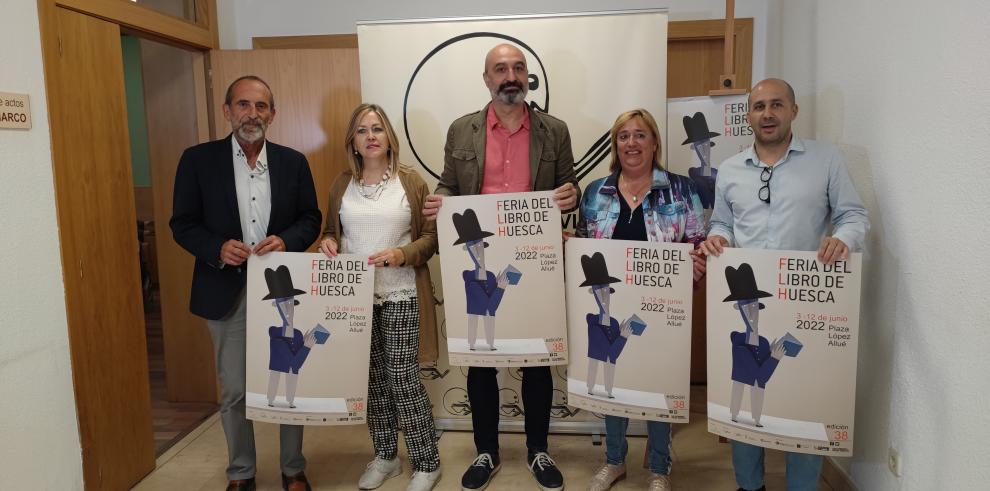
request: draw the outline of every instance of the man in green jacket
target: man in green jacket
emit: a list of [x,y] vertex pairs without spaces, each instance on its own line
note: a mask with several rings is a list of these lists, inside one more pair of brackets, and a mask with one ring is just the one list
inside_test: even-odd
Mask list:
[[[427,197],[423,212],[428,219],[435,219],[445,196],[554,190],[554,201],[563,213],[572,210],[579,204],[580,192],[575,172],[569,132],[565,122],[530,107],[526,102],[529,72],[523,52],[511,44],[501,44],[488,51],[483,78],[491,94],[491,102],[480,111],[466,115],[454,121],[449,128],[445,148],[445,166],[435,193]],[[498,444],[499,392],[495,369],[490,367],[469,367],[467,384],[476,447],[478,456],[462,477],[462,488],[472,490],[485,488],[500,467]],[[529,467],[542,490],[559,490],[563,488],[563,477],[548,454],[547,439],[553,390],[552,374],[548,366],[523,367],[522,399],[524,403]]]

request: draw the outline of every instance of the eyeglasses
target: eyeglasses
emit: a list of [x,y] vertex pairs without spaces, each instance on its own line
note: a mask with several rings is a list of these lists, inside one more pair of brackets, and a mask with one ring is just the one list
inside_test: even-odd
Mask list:
[[769,204],[770,202],[770,190],[769,183],[772,176],[773,168],[771,167],[764,167],[760,175],[760,179],[763,185],[759,190],[758,195],[759,199]]

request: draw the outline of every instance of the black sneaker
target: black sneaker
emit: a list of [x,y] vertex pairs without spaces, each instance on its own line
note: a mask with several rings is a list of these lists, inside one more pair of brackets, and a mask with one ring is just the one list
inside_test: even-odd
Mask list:
[[546,452],[539,452],[530,456],[529,467],[540,488],[545,491],[559,491],[563,489],[564,485],[563,477],[560,471],[558,470],[554,461]]
[[495,473],[500,469],[500,460],[498,454],[480,453],[462,476],[462,491],[469,491],[482,490],[487,487]]
[[[765,485],[761,487],[753,491],[766,491]],[[749,491],[743,488],[738,488],[738,491]]]

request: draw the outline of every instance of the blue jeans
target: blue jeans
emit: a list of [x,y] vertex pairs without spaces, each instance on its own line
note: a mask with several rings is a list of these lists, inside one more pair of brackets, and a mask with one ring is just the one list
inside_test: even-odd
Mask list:
[[[742,489],[755,490],[764,486],[764,448],[736,441],[731,441],[733,466],[737,483]],[[786,470],[786,491],[816,491],[823,461],[823,457],[819,455],[785,452]]]
[[[671,466],[670,450],[671,438],[671,423],[652,421],[647,421],[649,462],[651,471],[658,474],[668,474]],[[626,435],[629,422],[629,418],[613,416],[605,416],[606,436],[606,460],[608,464],[616,465],[624,463],[628,450]]]

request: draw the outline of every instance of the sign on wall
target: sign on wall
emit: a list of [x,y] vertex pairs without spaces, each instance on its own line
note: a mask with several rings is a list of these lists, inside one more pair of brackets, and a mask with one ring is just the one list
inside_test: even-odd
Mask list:
[[568,399],[570,405],[599,413],[648,420],[688,423],[689,406],[693,273],[690,244],[571,238],[566,242],[567,311],[570,358],[568,369]]
[[0,128],[7,129],[31,129],[31,114],[29,98],[29,94],[10,93],[0,92]]
[[307,425],[358,424],[366,421],[366,412],[374,282],[374,269],[363,255],[341,254],[331,259],[320,253],[290,253],[275,252],[260,256],[253,256],[248,264],[247,301],[246,411],[248,419],[277,423]]
[[711,433],[762,447],[802,453],[852,457],[862,254],[851,254],[848,260],[828,264],[817,261],[815,252],[727,248],[720,257],[709,259],[707,269],[708,428]]

